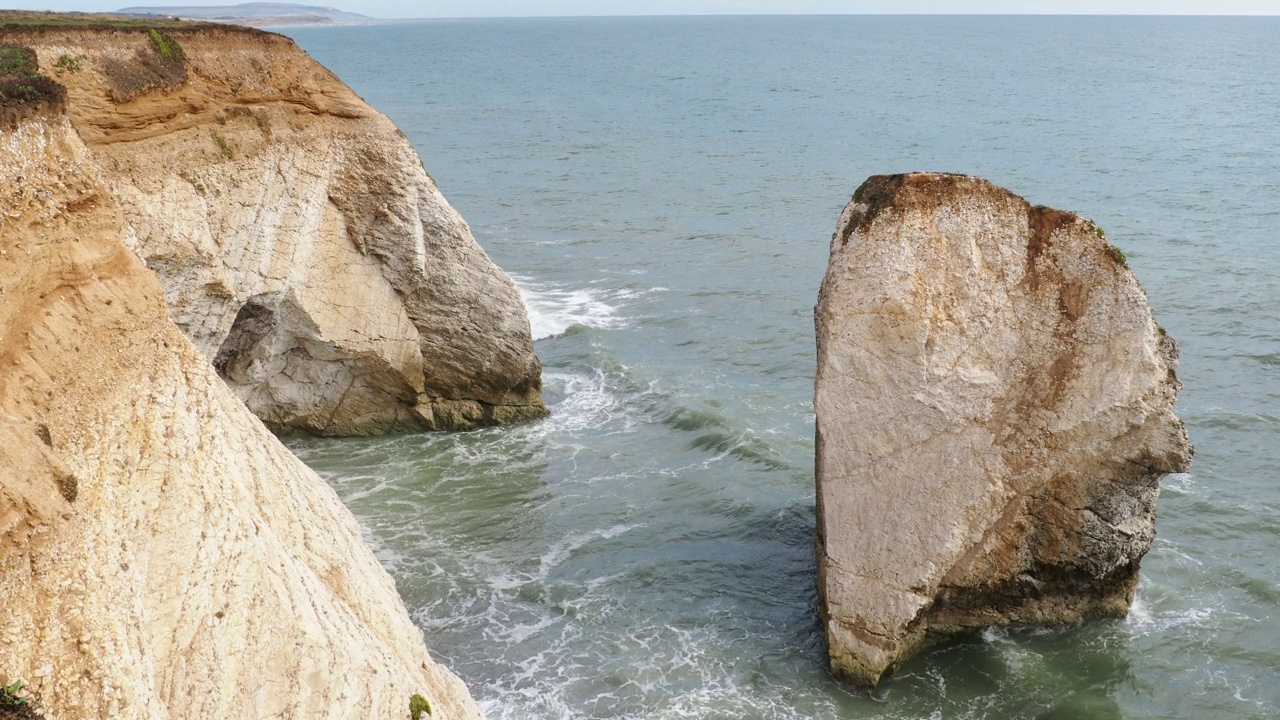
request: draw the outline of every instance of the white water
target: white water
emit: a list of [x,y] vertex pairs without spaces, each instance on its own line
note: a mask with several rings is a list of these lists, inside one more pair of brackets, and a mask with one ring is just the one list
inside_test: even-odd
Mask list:
[[[518,427],[455,435],[291,443],[328,478],[377,542],[432,650],[466,680],[492,720],[651,718],[993,719],[1280,718],[1280,421],[1280,261],[1276,253],[1280,189],[1280,23],[1264,18],[914,17],[656,18],[456,22],[294,31],[300,43],[400,125],[493,259],[519,278],[543,366],[550,419]],[[1182,414],[1198,450],[1193,474],[1168,478],[1159,505],[1158,531],[1130,620],[1089,622],[1049,631],[1001,631],[929,650],[868,699],[832,682],[825,670],[813,577],[812,310],[839,210],[866,175],[912,169],[980,174],[1039,203],[1080,212],[1105,227],[1145,286],[1159,320],[1182,345]]]

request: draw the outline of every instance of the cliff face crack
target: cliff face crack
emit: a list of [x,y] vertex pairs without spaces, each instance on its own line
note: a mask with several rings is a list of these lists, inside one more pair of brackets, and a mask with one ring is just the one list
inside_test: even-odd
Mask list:
[[353,375],[336,402],[327,419],[324,428],[327,432],[333,425],[334,420],[350,392],[352,388],[357,383],[357,378]]

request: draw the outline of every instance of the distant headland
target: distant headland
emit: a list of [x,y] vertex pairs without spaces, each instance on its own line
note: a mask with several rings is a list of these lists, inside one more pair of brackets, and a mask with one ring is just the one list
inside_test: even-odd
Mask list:
[[135,6],[123,8],[117,12],[128,15],[161,16],[215,21],[260,27],[284,25],[339,24],[356,24],[372,22],[376,19],[364,15],[342,11],[335,8],[288,3],[268,3],[257,2],[218,6]]

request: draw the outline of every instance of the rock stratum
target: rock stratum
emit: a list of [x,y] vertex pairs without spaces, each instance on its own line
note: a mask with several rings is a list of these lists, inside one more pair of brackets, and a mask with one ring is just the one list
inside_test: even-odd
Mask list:
[[1108,245],[1099,227],[1076,215],[1038,206],[976,177],[922,173],[873,177],[861,186],[840,217],[815,314],[819,358],[815,383],[818,569],[821,607],[833,673],[867,689],[933,638],[1005,624],[1058,625],[1090,616],[1124,616],[1132,599],[1141,559],[1154,539],[1154,508],[1162,475],[1188,470],[1192,452],[1184,427],[1172,412],[1178,390],[1175,342],[1154,321],[1144,293],[1120,252]]
[[[523,351],[529,333],[513,287],[477,248],[395,129],[282,37],[212,28],[165,30],[184,50],[181,67],[151,56],[145,28],[71,26],[0,28],[0,631],[0,682],[22,679],[35,709],[47,720],[95,718],[407,718],[413,694],[429,700],[434,720],[481,717],[463,682],[432,660],[391,579],[362,540],[361,529],[331,489],[281,445],[249,408],[281,427],[357,431],[414,424],[495,420],[519,393],[505,380],[482,380],[467,394],[461,380],[510,363],[529,390],[536,387],[536,359]],[[112,97],[114,61],[170,74],[124,98]],[[499,338],[470,362],[455,337],[488,331]],[[377,409],[389,396],[401,400],[393,413]],[[226,383],[209,360],[222,358]]]
[[341,436],[421,429],[458,430],[533,419],[547,414],[541,396],[541,367],[534,351],[527,316],[515,285],[479,248],[465,222],[445,200],[402,132],[286,38],[246,28],[176,24],[160,31],[174,45],[166,51],[143,29],[12,28],[0,33],[0,41],[32,47],[46,72],[67,88],[67,114],[125,215],[129,245],[160,278],[172,319],[244,402],[273,430]]

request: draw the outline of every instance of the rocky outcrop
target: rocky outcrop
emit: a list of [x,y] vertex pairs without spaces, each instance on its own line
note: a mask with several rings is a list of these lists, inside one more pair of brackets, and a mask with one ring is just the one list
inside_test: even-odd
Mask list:
[[523,305],[512,281],[488,259],[459,215],[447,204],[403,134],[286,38],[247,29],[207,26],[185,30],[181,25],[164,30],[165,55],[146,30],[31,30],[7,36],[35,49],[44,68],[64,67],[57,79],[67,86],[69,116],[123,211],[135,251],[160,278],[171,317],[241,399],[273,429],[331,435],[369,434],[406,429],[464,429],[542,417],[541,374]]
[[815,384],[818,560],[821,605],[833,673],[868,689],[931,637],[1002,624],[1063,624],[1088,616],[1122,616],[1132,600],[1140,560],[1154,538],[1154,505],[1162,475],[1188,470],[1191,452],[1185,430],[1172,411],[1178,390],[1175,343],[1153,320],[1145,295],[1120,252],[1107,244],[1099,227],[1076,215],[1037,206],[979,178],[924,173],[873,177],[861,186],[840,217],[816,311],[818,366]]
[[208,361],[169,320],[163,286],[130,249],[138,216],[125,210],[114,194],[116,186],[58,108],[50,105],[0,130],[0,682],[22,679],[43,718],[58,719],[273,718],[405,718],[414,693],[429,699],[435,719],[480,717],[463,683],[431,659],[391,580],[362,541],[360,527],[329,487],[288,452],[217,376]]

